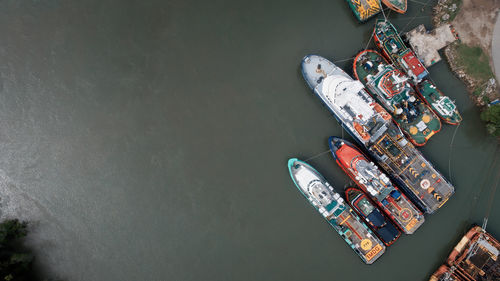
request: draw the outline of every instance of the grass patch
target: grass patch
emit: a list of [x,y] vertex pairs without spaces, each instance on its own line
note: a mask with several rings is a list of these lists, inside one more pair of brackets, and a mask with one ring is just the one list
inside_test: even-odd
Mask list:
[[457,65],[461,68],[473,78],[478,81],[482,84],[486,83],[493,75],[492,71],[489,64],[489,58],[483,51],[480,47],[470,47],[461,43],[456,46],[457,58]]
[[450,17],[448,21],[449,22],[453,21],[455,17],[456,17],[459,12],[462,5],[462,0],[451,0],[447,2],[450,2],[449,6],[451,7],[454,3],[457,7],[455,11],[450,11],[449,13]]
[[481,95],[481,94],[484,90],[485,87],[483,85],[482,87],[478,87],[473,91],[473,95],[477,96]]
[[486,127],[489,133],[495,136],[500,136],[500,105],[496,104],[498,105],[492,105],[486,108],[481,114],[481,118],[482,120],[487,122]]
[[[446,0],[440,4],[441,6],[440,12],[439,15],[439,20],[443,23],[449,23],[455,19],[455,18],[458,14],[462,5],[462,0]],[[448,19],[444,20],[441,18],[446,14],[450,15]],[[455,4],[457,9],[453,10],[452,11],[451,7]]]

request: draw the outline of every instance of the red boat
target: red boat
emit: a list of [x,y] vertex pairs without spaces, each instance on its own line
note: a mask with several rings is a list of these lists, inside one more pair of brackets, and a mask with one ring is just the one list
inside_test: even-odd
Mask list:
[[336,137],[329,137],[329,143],[330,149],[337,163],[346,173],[361,189],[366,194],[390,217],[401,230],[407,234],[412,234],[422,225],[425,220],[421,211],[415,207],[407,197],[395,186],[391,182],[385,174],[359,150],[355,146],[344,140]]

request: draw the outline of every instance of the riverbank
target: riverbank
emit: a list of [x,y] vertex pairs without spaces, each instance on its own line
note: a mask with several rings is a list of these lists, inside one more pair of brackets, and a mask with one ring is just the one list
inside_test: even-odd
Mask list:
[[487,122],[488,131],[495,136],[500,136],[500,119],[498,105],[491,107],[490,104],[496,100],[500,99],[499,84],[495,78],[492,54],[492,42],[494,29],[500,7],[500,0],[439,0],[437,4],[434,8],[433,19],[434,26],[437,27],[443,24],[451,24],[459,35],[459,40],[451,44],[444,49],[444,55],[449,64],[451,69],[465,84],[472,100],[483,112],[481,116],[483,120]]

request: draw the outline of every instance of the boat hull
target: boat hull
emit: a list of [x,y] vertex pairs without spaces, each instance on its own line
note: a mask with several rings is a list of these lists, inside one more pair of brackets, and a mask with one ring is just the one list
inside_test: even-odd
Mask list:
[[348,4],[355,16],[360,22],[364,22],[381,12],[381,7],[379,1],[377,0],[346,0]]
[[[329,137],[329,147],[336,162],[342,169],[373,202],[389,217],[393,220],[397,227],[407,234],[413,234],[425,221],[423,214],[399,189],[388,180],[386,175],[382,172],[358,149],[352,144],[342,139],[335,137]],[[359,171],[358,166],[363,170]]]
[[401,14],[404,14],[407,10],[407,0],[382,0],[383,3],[392,10]]
[[462,238],[452,251],[445,263],[439,267],[437,271],[433,273],[429,280],[432,281],[442,281],[447,280],[451,281],[474,280],[499,280],[500,276],[499,264],[498,259],[500,251],[500,243],[494,237],[479,226],[473,226]]
[[323,57],[315,55],[308,55],[303,58],[301,67],[305,81],[337,120],[368,153],[386,172],[393,181],[397,185],[407,194],[420,209],[427,213],[433,213],[447,202],[454,193],[454,188],[423,156],[404,136],[399,127],[392,122],[390,114],[374,101],[364,88],[361,82],[354,80],[341,69]]
[[401,235],[401,233],[393,223],[377,205],[369,199],[367,195],[361,190],[357,188],[347,188],[345,191],[346,199],[351,208],[358,214],[386,246],[392,245]]
[[374,42],[384,55],[389,60],[399,69],[405,73],[416,83],[418,83],[430,73],[428,71],[420,60],[412,50],[406,46],[393,25],[389,21],[383,20],[377,20],[373,32]]
[[[430,138],[441,130],[441,123],[438,117],[425,102],[423,102],[410,83],[406,81],[408,78],[395,68],[380,54],[373,50],[364,50],[357,54],[353,63],[353,70],[355,77],[365,85],[373,97],[389,112],[408,138],[415,146],[424,146]],[[402,110],[399,114],[396,110]]]
[[452,105],[456,108],[452,111],[453,113],[444,114],[442,108],[441,110],[439,102],[443,100],[447,100],[452,103],[450,99],[441,92],[430,80],[425,80],[418,84],[416,88],[417,92],[422,100],[432,109],[435,114],[441,118],[441,120],[448,124],[453,125],[459,125],[462,120],[462,117],[454,104]]
[[385,251],[385,245],[380,240],[361,219],[344,201],[341,197],[318,171],[308,164],[295,158],[291,158],[288,162],[288,169],[292,180],[301,193],[309,202],[323,217],[366,264],[371,264],[377,260]]

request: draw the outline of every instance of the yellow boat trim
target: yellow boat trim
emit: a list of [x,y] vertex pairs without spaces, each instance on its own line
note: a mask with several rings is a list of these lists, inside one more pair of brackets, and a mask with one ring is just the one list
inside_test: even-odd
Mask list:
[[339,225],[341,225],[351,217],[351,215],[347,216],[342,222],[341,221]]

